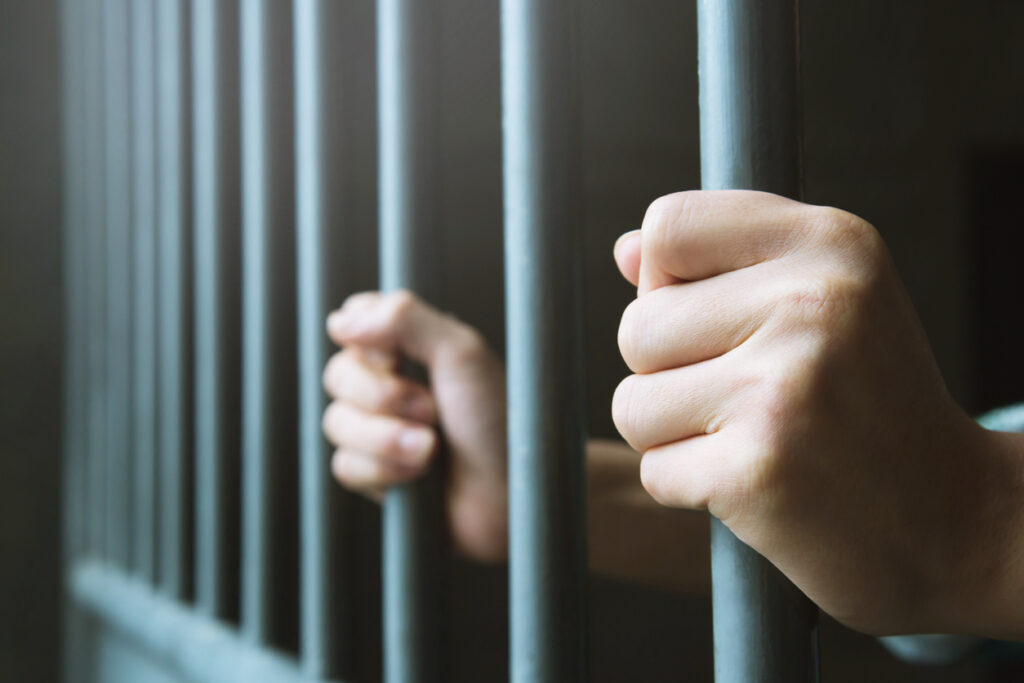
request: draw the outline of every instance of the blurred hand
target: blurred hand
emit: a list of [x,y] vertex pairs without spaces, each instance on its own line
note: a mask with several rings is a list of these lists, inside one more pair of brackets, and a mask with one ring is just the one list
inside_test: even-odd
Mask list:
[[[440,427],[448,451],[446,501],[453,544],[466,555],[483,561],[499,561],[507,555],[505,387],[503,368],[476,330],[403,291],[389,294],[369,292],[352,295],[326,322],[330,338],[345,348],[330,359],[324,373],[324,385],[333,400],[324,413],[323,428],[326,436],[337,448],[332,460],[332,472],[342,485],[380,501],[388,488],[421,477],[437,455]],[[429,374],[429,387],[401,376],[396,371],[402,355],[423,365]]]
[[1007,630],[992,623],[993,602],[1001,595],[1020,595],[1023,578],[1013,562],[1020,523],[1021,478],[1019,459],[997,444],[995,434],[978,428],[948,395],[924,334],[881,238],[870,224],[841,210],[811,206],[761,192],[685,192],[657,200],[648,211],[641,230],[622,236],[616,246],[616,260],[624,276],[638,287],[638,298],[625,309],[618,337],[623,358],[634,373],[620,384],[613,401],[614,422],[629,444],[642,453],[641,476],[645,489],[663,505],[709,510],[743,540],[776,565],[825,611],[851,627],[875,633]]

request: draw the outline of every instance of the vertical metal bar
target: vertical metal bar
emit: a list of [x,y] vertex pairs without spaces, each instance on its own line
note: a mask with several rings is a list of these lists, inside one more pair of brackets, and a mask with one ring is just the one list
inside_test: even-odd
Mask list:
[[226,618],[235,604],[229,589],[237,568],[236,539],[229,534],[237,526],[238,510],[232,480],[238,473],[240,421],[238,407],[240,400],[239,370],[240,324],[238,301],[240,283],[238,254],[240,228],[238,112],[238,0],[192,0],[193,153],[194,244],[195,462],[195,587],[197,608],[207,616]]
[[509,394],[509,429],[511,681],[518,683],[541,681],[581,681],[586,678],[584,624],[586,578],[582,366],[581,234],[577,200],[579,171],[576,54],[576,3],[545,0],[503,0],[501,14],[504,161],[506,303]]
[[[88,441],[88,284],[87,217],[85,196],[86,162],[85,60],[85,35],[88,25],[84,0],[63,0],[61,7],[63,94],[62,100],[63,148],[63,191],[64,321],[64,438],[62,515],[63,519],[63,563],[65,572],[88,552],[89,498],[87,471]],[[87,655],[84,616],[69,594],[62,593],[62,679],[68,681],[74,680],[85,665]]]
[[134,0],[132,7],[131,43],[133,163],[132,167],[134,259],[133,306],[134,337],[133,344],[133,453],[135,466],[134,495],[134,566],[140,578],[151,583],[156,581],[156,476],[156,319],[155,168],[154,35],[153,0]]
[[294,409],[295,356],[294,337],[294,165],[292,90],[292,14],[290,4],[279,0],[251,0],[240,5],[241,72],[243,291],[242,451],[243,455],[242,524],[242,630],[253,643],[267,643],[280,617],[280,594],[282,490],[281,481],[282,465],[291,461],[296,445],[288,412]]
[[[430,270],[434,262],[439,217],[437,127],[436,109],[438,105],[436,32],[439,10],[436,3],[419,0],[377,0],[379,155],[379,192],[381,288],[386,291],[409,289],[429,299],[435,294]],[[425,479],[389,490],[383,510],[384,674],[388,683],[441,680],[442,509],[439,467],[434,467]]]
[[108,559],[126,569],[130,564],[130,516],[131,384],[131,246],[130,103],[129,96],[128,3],[124,0],[105,0],[103,9],[104,27],[103,35],[104,57],[103,67],[107,78],[105,119],[106,133],[106,213],[108,261],[107,310],[108,336],[106,340],[107,368],[109,383],[107,458],[107,539]]
[[87,308],[89,312],[87,335],[88,359],[87,381],[88,421],[88,487],[90,492],[89,535],[90,553],[99,559],[106,556],[106,484],[108,387],[106,371],[106,291],[105,160],[104,96],[106,81],[103,66],[103,0],[84,0],[83,71],[83,123],[85,134],[83,193],[85,205],[84,213],[87,260]]
[[358,618],[355,609],[357,589],[351,560],[357,551],[353,544],[337,548],[338,531],[354,542],[353,511],[349,494],[343,494],[329,475],[330,450],[320,431],[326,400],[320,376],[331,350],[322,326],[338,290],[352,282],[346,258],[354,241],[346,238],[356,226],[345,224],[344,166],[349,165],[342,142],[346,113],[343,107],[343,39],[341,33],[346,17],[344,4],[328,0],[296,0],[294,26],[295,68],[297,297],[299,376],[299,419],[301,528],[300,621],[302,667],[307,676],[321,678],[339,675],[344,678],[355,677]]
[[[702,182],[705,189],[755,189],[799,198],[801,191],[798,43],[798,5],[796,0],[699,0],[698,13],[700,82]],[[774,566],[740,541],[717,519],[712,527],[712,558],[716,683],[786,683],[818,681],[816,609]]]
[[188,522],[190,515],[186,493],[189,473],[190,399],[190,325],[188,252],[190,204],[189,175],[190,149],[187,4],[178,0],[158,0],[155,8],[156,28],[157,165],[156,214],[157,242],[159,246],[158,286],[158,341],[160,401],[158,405],[159,501],[159,576],[162,590],[173,599],[183,599],[188,593]]
[[79,558],[86,549],[86,508],[85,467],[87,426],[86,373],[88,360],[86,342],[87,319],[85,238],[84,233],[83,170],[85,137],[83,133],[84,112],[82,106],[83,17],[81,0],[64,0],[61,4],[62,120],[62,160],[63,178],[62,215],[64,282],[64,370],[63,403],[64,407],[63,482],[64,499],[63,522],[63,545],[66,564]]

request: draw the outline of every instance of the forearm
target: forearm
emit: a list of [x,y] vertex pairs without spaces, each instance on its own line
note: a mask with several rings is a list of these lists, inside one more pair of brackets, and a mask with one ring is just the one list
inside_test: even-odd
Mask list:
[[978,509],[974,547],[966,551],[971,557],[962,576],[951,577],[953,581],[962,580],[966,588],[958,591],[955,585],[950,588],[951,595],[959,595],[961,599],[953,601],[951,613],[947,615],[953,630],[1002,639],[1024,641],[1024,434],[993,431],[984,431],[980,457],[992,466],[982,468],[988,473],[974,488],[984,488],[974,504]]
[[588,442],[588,535],[590,568],[597,573],[694,594],[708,594],[710,587],[709,546],[709,522],[706,514],[664,507],[655,502],[643,488],[639,478],[639,454],[622,442],[596,439]]

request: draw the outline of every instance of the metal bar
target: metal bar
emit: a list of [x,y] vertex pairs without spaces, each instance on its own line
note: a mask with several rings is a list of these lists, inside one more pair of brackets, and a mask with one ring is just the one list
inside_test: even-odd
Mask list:
[[87,516],[85,480],[87,425],[87,347],[85,342],[87,326],[87,268],[84,228],[85,205],[83,196],[84,168],[83,91],[83,21],[81,0],[63,0],[61,7],[62,115],[62,160],[63,178],[62,215],[64,286],[64,326],[63,445],[63,546],[66,557],[79,559],[86,550]]
[[133,351],[133,392],[134,520],[133,565],[140,578],[151,583],[156,581],[156,403],[157,391],[156,344],[156,264],[155,203],[155,170],[154,13],[153,0],[135,0],[132,5],[131,48],[133,161],[132,166],[133,214],[133,318],[134,328]]
[[106,286],[105,171],[105,151],[104,102],[105,82],[103,66],[103,0],[83,0],[86,4],[83,22],[83,125],[85,132],[83,185],[87,262],[87,326],[88,368],[87,372],[88,432],[88,488],[90,492],[88,521],[90,554],[98,558],[106,556],[106,517],[107,403],[108,391],[105,344],[106,336]]
[[179,0],[156,0],[156,16],[157,178],[156,196],[159,255],[158,278],[158,340],[160,397],[158,407],[159,501],[159,577],[162,588],[170,598],[183,599],[189,594],[189,520],[191,515],[186,492],[190,470],[191,384],[189,280],[190,152],[187,5]]
[[195,467],[195,586],[197,608],[207,616],[226,618],[234,613],[237,602],[231,584],[239,569],[236,531],[239,517],[236,481],[239,469],[240,399],[239,235],[240,227],[238,112],[238,0],[192,0],[193,162],[194,239]]
[[[797,0],[699,0],[698,11],[700,82],[702,182],[704,189],[755,189],[798,198],[801,192],[798,42],[798,9]],[[773,565],[738,540],[720,521],[712,521],[712,565],[716,683],[754,683],[818,681],[816,609]]]
[[70,581],[71,592],[80,604],[88,608],[107,626],[135,645],[148,656],[170,667],[185,680],[204,683],[329,683],[324,679],[306,677],[290,657],[269,648],[253,646],[238,635],[237,631],[219,622],[198,614],[177,601],[165,597],[116,570],[96,564],[85,563],[74,567]]
[[[326,402],[320,375],[331,351],[322,325],[339,290],[352,291],[353,278],[347,260],[355,245],[350,236],[356,226],[345,222],[346,197],[344,170],[352,163],[346,158],[343,133],[348,112],[343,107],[344,38],[340,34],[347,18],[345,4],[327,0],[296,0],[294,26],[295,68],[297,297],[298,324],[300,487],[301,521],[300,625],[302,668],[308,676],[340,675],[346,678],[356,678],[357,670],[359,620],[356,611],[358,585],[354,574],[357,543],[352,499],[333,482],[329,473],[330,450],[320,430]],[[347,543],[338,548],[338,537],[342,535]]]
[[294,213],[292,75],[292,16],[290,4],[276,0],[253,0],[240,4],[241,77],[243,297],[242,448],[243,457],[242,520],[242,629],[252,643],[268,643],[281,619],[282,564],[284,536],[294,538],[294,531],[282,529],[285,469],[297,444],[293,426],[295,367]]
[[[430,300],[434,294],[431,273],[438,234],[439,204],[436,109],[438,105],[436,32],[439,10],[435,3],[418,0],[377,0],[380,242],[381,290],[408,289]],[[442,510],[440,467],[434,467],[424,479],[389,490],[383,509],[383,571],[384,675],[387,683],[441,681],[442,567]]]
[[107,370],[109,385],[107,457],[107,551],[109,560],[123,567],[130,566],[130,516],[131,382],[131,246],[130,101],[128,33],[128,3],[124,0],[105,0],[103,8],[104,29],[103,33],[104,59],[103,67],[107,78],[105,119],[106,133],[106,215],[108,260],[107,305],[108,336],[106,340]]
[[576,3],[541,0],[503,0],[501,17],[504,150],[505,245],[509,418],[511,681],[583,681],[586,676],[584,625],[586,577],[582,365],[581,233],[578,206],[579,159],[577,113]]

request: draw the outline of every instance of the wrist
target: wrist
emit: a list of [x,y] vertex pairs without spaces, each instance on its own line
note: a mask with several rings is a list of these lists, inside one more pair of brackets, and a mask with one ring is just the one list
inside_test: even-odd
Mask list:
[[963,530],[970,540],[962,546],[961,571],[953,572],[949,604],[953,608],[947,616],[953,630],[1002,639],[1024,640],[1024,434],[990,430],[979,427],[977,446],[968,454],[967,462],[978,470],[970,479],[976,482],[975,493],[966,497],[977,514],[965,515],[972,520]]

